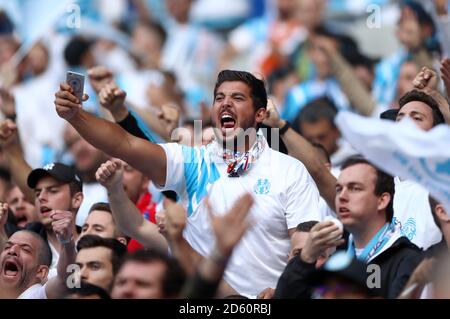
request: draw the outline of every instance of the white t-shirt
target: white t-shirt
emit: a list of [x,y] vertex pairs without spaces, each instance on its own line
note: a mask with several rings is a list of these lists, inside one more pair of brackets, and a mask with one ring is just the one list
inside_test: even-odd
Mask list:
[[401,234],[406,237],[416,245],[421,248],[426,249],[442,240],[442,234],[434,222],[428,200],[428,191],[418,184],[410,180],[401,181],[398,177],[395,177],[394,214],[393,222],[400,225]]
[[30,287],[21,294],[17,299],[47,299],[47,297],[45,289],[45,285],[39,284],[39,283]]
[[284,269],[290,248],[290,240],[288,230],[296,227],[299,223],[312,220],[321,220],[318,206],[319,198],[318,190],[307,170],[299,161],[269,148],[264,138],[264,149],[249,171],[239,177],[229,177],[226,172],[227,166],[223,159],[218,155],[220,147],[214,142],[200,148],[192,148],[173,143],[162,144],[167,156],[167,178],[164,190],[174,190],[181,197],[181,201],[187,206],[188,221],[184,236],[191,246],[203,256],[207,256],[214,246],[215,240],[203,199],[208,194],[214,213],[221,215],[227,212],[232,206],[237,198],[247,192],[254,196],[255,202],[250,212],[250,217],[255,223],[247,232],[233,252],[224,276],[225,280],[240,294],[250,297],[254,297],[265,288],[270,287],[275,288],[279,277]]

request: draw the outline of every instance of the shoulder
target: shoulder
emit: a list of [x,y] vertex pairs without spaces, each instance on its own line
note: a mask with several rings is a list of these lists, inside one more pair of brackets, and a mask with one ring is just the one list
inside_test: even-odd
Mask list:
[[399,237],[386,252],[389,252],[389,257],[399,259],[418,259],[418,260],[422,258],[424,254],[423,250],[410,241],[407,237],[403,236]]
[[284,154],[269,147],[270,153],[270,164],[272,169],[282,176],[287,176],[290,180],[291,178],[298,179],[309,179],[310,175],[303,163],[296,159],[291,156]]
[[46,293],[45,290],[45,286],[40,284],[36,284],[30,287],[21,294],[18,298],[19,299],[47,299]]

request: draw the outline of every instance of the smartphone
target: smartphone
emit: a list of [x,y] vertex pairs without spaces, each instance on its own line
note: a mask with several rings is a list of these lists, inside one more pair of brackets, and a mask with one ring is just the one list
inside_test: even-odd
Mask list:
[[66,82],[71,86],[73,90],[73,94],[79,99],[80,103],[82,102],[82,98],[84,91],[84,86],[85,76],[82,74],[70,71],[68,71],[66,75]]

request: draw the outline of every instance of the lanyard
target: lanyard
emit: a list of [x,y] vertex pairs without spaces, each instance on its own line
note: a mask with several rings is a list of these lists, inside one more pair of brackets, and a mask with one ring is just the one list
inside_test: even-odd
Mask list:
[[[389,223],[386,223],[375,235],[365,247],[361,254],[356,258],[367,263],[373,255],[375,255],[378,251],[382,249],[383,247],[392,236],[394,232],[393,229]],[[357,255],[356,254],[354,245],[353,238],[350,238],[349,245],[347,252],[353,256]]]

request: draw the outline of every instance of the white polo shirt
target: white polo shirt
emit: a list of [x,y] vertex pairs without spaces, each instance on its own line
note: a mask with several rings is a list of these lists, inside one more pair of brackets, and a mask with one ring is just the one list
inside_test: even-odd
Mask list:
[[187,208],[188,220],[184,236],[193,248],[203,256],[207,256],[214,246],[215,239],[204,203],[205,195],[209,196],[214,213],[221,215],[227,212],[238,198],[246,192],[253,194],[255,201],[249,215],[254,224],[247,232],[233,252],[225,273],[225,280],[240,294],[250,297],[254,297],[265,288],[270,287],[275,288],[279,277],[284,269],[290,248],[290,240],[288,230],[296,227],[299,223],[312,220],[320,220],[318,189],[303,164],[293,158],[273,150],[269,147],[264,139],[264,149],[249,171],[239,177],[228,177],[226,164],[219,154],[219,147],[216,141],[200,148],[192,148],[173,143],[162,144],[167,156],[167,176],[164,190],[175,190]]

